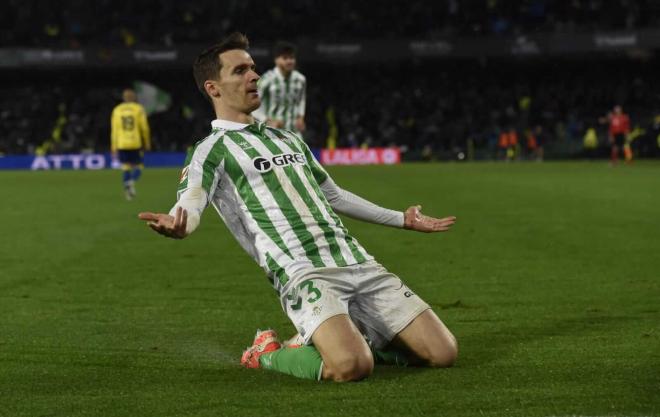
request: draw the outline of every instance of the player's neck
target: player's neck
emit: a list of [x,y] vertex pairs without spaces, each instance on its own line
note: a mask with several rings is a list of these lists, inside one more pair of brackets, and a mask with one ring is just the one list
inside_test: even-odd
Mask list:
[[230,121],[238,123],[250,124],[254,123],[254,119],[251,114],[238,111],[234,109],[222,107],[223,106],[216,106],[215,110],[216,118],[218,119]]

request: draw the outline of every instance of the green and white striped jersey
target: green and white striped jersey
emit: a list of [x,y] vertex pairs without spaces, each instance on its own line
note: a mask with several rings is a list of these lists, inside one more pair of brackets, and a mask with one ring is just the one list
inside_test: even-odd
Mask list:
[[282,120],[284,123],[284,129],[295,131],[294,121],[297,117],[304,116],[305,112],[306,90],[306,77],[297,70],[293,71],[286,79],[276,66],[262,75],[258,83],[258,89],[261,100],[261,106],[254,114],[257,118],[263,121],[270,119]]
[[267,273],[278,290],[292,277],[318,267],[332,267],[352,265],[373,259],[347,230],[331,207],[320,186],[329,176],[314,157],[306,144],[295,134],[289,131],[271,128],[260,122],[248,125],[222,120],[214,120],[212,133],[189,151],[178,189],[179,200],[185,193],[198,193],[201,188],[206,195],[205,204],[212,204],[239,243]]

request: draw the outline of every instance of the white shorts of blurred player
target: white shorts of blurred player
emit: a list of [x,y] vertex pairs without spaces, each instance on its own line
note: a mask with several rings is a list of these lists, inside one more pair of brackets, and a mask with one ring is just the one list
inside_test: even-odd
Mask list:
[[291,344],[310,344],[312,335],[321,323],[336,315],[347,314],[365,337],[371,348],[382,349],[400,332],[419,315],[430,307],[395,275],[389,272],[381,265],[375,261],[368,261],[364,263],[345,267],[331,267],[315,269],[287,282],[281,293],[280,300],[283,309],[300,334],[290,340]]

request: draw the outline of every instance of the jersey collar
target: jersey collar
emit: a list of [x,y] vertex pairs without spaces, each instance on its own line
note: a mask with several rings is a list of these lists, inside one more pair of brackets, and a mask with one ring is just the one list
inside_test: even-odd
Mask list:
[[232,131],[237,130],[241,130],[247,128],[251,126],[255,127],[258,132],[263,132],[265,125],[264,123],[257,120],[252,124],[248,124],[236,122],[220,119],[214,119],[211,124],[213,129],[219,129]]
[[241,130],[250,125],[247,124],[220,119],[214,119],[211,124],[213,129],[234,130]]

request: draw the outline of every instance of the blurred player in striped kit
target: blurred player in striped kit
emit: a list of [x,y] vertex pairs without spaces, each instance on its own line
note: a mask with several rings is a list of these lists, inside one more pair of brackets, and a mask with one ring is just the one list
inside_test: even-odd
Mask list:
[[135,182],[140,178],[143,167],[143,150],[149,151],[151,147],[150,136],[150,130],[145,110],[137,101],[137,97],[135,91],[131,89],[125,89],[122,94],[123,102],[114,108],[111,117],[111,149],[114,161],[118,159],[121,164],[124,189],[126,198],[130,200],[136,196]]
[[292,44],[285,42],[278,42],[274,49],[275,67],[263,74],[258,84],[258,89],[262,104],[260,108],[253,113],[254,117],[272,127],[286,129],[301,134],[305,131],[305,121],[306,81],[305,76],[296,70],[296,47]]

